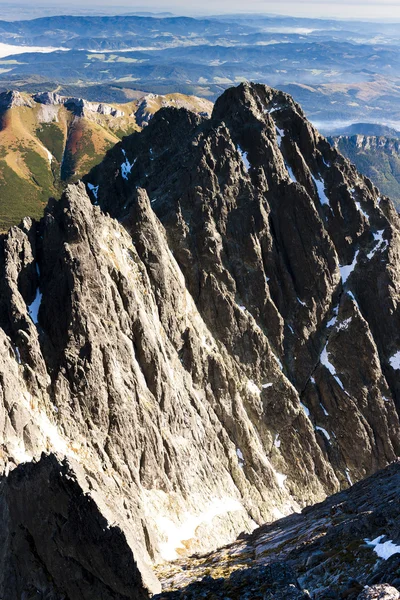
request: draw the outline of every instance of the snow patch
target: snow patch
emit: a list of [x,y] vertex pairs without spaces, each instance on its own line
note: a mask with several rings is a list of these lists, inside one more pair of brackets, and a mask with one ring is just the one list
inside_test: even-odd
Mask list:
[[391,367],[395,370],[400,370],[400,351],[398,351],[390,357],[389,362]]
[[274,354],[272,354],[273,357],[277,363],[280,369],[283,371],[283,365],[279,358]]
[[369,223],[369,217],[367,213],[362,209],[360,202],[356,201],[355,204],[357,208],[358,211],[364,216],[368,223]]
[[274,474],[277,481],[278,485],[281,489],[284,488],[285,484],[285,482],[287,479],[287,475],[285,475],[276,471],[274,471]]
[[274,445],[275,447],[280,448],[281,444],[281,442],[279,438],[280,438],[279,434],[276,434],[274,441]]
[[318,195],[321,203],[321,205],[326,205],[330,207],[332,212],[333,212],[331,207],[330,204],[329,198],[327,196],[325,192],[325,184],[323,180],[312,177],[317,190]]
[[243,454],[239,448],[237,448],[236,451],[237,456],[239,464],[240,467],[243,468],[244,464],[245,463]]
[[379,558],[386,560],[395,554],[400,553],[400,546],[395,544],[394,544],[392,540],[388,540],[384,542],[381,541],[387,536],[382,535],[372,540],[365,539],[365,541],[369,546],[373,547],[373,551],[377,554]]
[[39,289],[38,287],[37,290],[35,298],[31,304],[28,307],[29,316],[30,316],[34,324],[37,325],[38,323],[38,314],[40,306],[42,299],[42,294]]
[[292,169],[291,168],[286,162],[285,165],[289,175],[289,179],[290,178],[292,182],[297,183],[297,180]]
[[261,391],[256,384],[252,380],[248,380],[247,382],[247,386],[246,386],[249,392],[255,395],[260,395]]
[[352,317],[350,317],[348,318],[342,322],[338,324],[337,329],[340,330],[344,330],[348,329],[349,326],[352,320]]
[[265,383],[267,384],[262,384],[262,388],[265,389],[266,389],[273,386],[273,384],[271,383]]
[[98,198],[99,185],[95,186],[93,184],[89,183],[87,185],[88,189],[92,192],[95,199],[97,200]]
[[374,233],[373,234],[375,245],[373,249],[372,249],[370,253],[368,253],[367,257],[370,261],[371,260],[378,250],[382,251],[389,246],[389,244],[388,240],[383,239],[383,236],[384,230],[380,230]]
[[126,180],[128,180],[128,176],[131,172],[132,168],[134,165],[136,161],[136,159],[134,159],[133,164],[129,162],[124,149],[122,149],[122,152],[125,158],[125,160],[121,165],[121,176]]
[[301,401],[300,404],[304,412],[309,419],[310,417],[310,411],[306,405],[304,405]]
[[283,138],[285,134],[284,130],[279,128],[276,125],[276,133],[278,144],[279,145],[281,144],[282,138]]
[[238,145],[238,150],[240,154],[245,167],[245,170],[248,171],[250,170],[251,166],[248,160],[248,153],[244,151]]
[[325,436],[328,441],[330,441],[331,437],[329,433],[323,428],[319,426],[316,426],[315,428],[316,430],[321,432]]
[[326,344],[321,354],[320,360],[321,364],[325,366],[329,371],[336,381],[342,390],[345,391],[342,383],[336,372],[335,368],[329,359],[327,347],[327,344]]
[[14,349],[16,357],[18,364],[22,364],[19,348],[16,345]]
[[341,276],[343,283],[344,285],[351,274],[353,272],[356,265],[359,252],[359,250],[358,249],[355,253],[354,258],[351,264],[349,265],[339,266]]
[[322,403],[320,403],[320,406],[323,411],[325,416],[329,416],[329,414],[326,409]]
[[345,471],[345,472],[347,480],[350,486],[352,486],[353,485],[350,475],[349,469],[347,467]]

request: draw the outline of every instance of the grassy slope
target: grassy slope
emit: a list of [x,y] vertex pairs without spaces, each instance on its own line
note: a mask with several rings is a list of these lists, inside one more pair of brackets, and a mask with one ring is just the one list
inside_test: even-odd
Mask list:
[[[102,160],[106,151],[126,135],[140,130],[135,117],[140,101],[136,99],[126,104],[112,106],[123,114],[117,117],[86,111],[84,118],[78,118],[63,105],[53,106],[45,106],[34,103],[32,107],[14,107],[6,112],[1,119],[0,128],[0,231],[7,230],[11,225],[16,224],[25,216],[40,217],[50,195],[58,197],[66,183],[76,181]],[[164,97],[150,97],[144,112],[153,114],[164,105],[182,106],[199,112],[211,110],[211,104],[205,100],[187,97],[177,94],[171,94]]]

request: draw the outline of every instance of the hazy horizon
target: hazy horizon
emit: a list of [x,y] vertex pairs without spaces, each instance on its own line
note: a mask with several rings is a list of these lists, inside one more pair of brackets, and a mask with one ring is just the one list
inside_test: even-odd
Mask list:
[[310,18],[332,18],[344,20],[348,19],[361,21],[370,20],[381,22],[393,22],[400,19],[400,0],[384,0],[379,4],[374,0],[352,0],[351,4],[343,0],[328,0],[280,2],[265,0],[248,0],[245,4],[238,0],[219,0],[187,3],[187,0],[150,0],[145,4],[128,0],[119,0],[115,6],[110,6],[109,0],[71,0],[66,4],[49,0],[44,0],[33,6],[24,0],[16,0],[12,2],[0,0],[0,5],[3,19],[12,18],[30,18],[33,13],[37,16],[54,14],[93,14],[97,12],[101,14],[119,14],[123,12],[170,12],[176,15],[201,16],[223,14],[249,14],[254,13],[297,17]]

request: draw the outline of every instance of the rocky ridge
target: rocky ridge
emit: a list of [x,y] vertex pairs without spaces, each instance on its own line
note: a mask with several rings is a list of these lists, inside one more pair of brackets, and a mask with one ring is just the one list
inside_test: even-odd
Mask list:
[[[116,145],[82,183],[69,186],[59,202],[51,201],[41,222],[26,219],[2,237],[0,315],[2,394],[0,418],[2,433],[1,469],[7,474],[22,462],[33,461],[27,477],[43,472],[36,462],[44,449],[78,462],[86,483],[79,486],[89,495],[98,495],[100,511],[126,535],[133,559],[147,565],[211,550],[262,524],[312,504],[387,465],[399,454],[399,259],[399,218],[390,201],[384,197],[318,134],[289,96],[254,83],[229,90],[217,101],[211,119],[184,109],[166,108],[158,112],[143,131]],[[17,580],[33,586],[20,566],[15,570]],[[8,526],[9,535],[22,515],[16,513]],[[119,599],[122,587],[103,597]],[[149,581],[146,588],[158,592],[157,582]]]

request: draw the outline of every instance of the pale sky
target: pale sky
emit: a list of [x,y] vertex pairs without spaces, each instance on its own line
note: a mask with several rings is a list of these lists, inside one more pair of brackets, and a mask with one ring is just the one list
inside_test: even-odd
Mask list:
[[[59,7],[60,14],[79,12],[86,8],[103,12],[118,14],[123,11],[167,11],[182,15],[198,15],[239,12],[269,13],[292,16],[315,17],[331,17],[345,19],[356,19],[360,20],[371,19],[382,21],[400,21],[400,0],[381,0],[378,4],[377,0],[295,0],[278,2],[274,0],[133,0],[72,0],[66,2],[62,0],[38,0],[34,5],[36,10],[43,8],[51,9],[54,14]],[[0,7],[12,4],[15,8],[18,5],[28,5],[27,0],[0,0]]]

